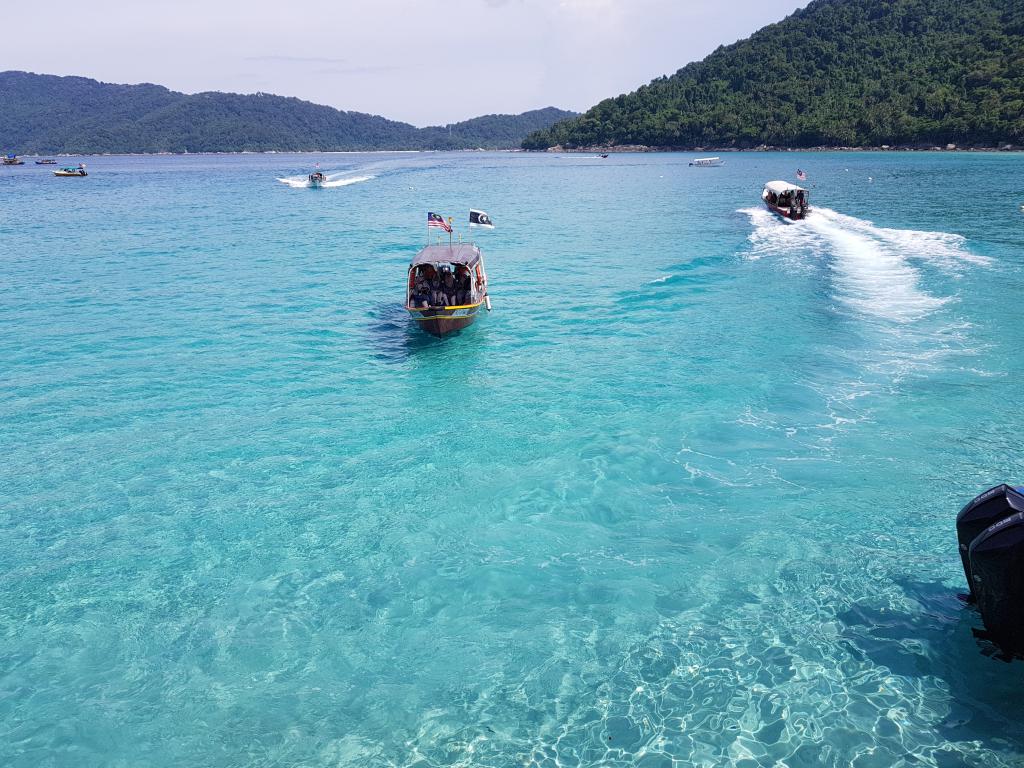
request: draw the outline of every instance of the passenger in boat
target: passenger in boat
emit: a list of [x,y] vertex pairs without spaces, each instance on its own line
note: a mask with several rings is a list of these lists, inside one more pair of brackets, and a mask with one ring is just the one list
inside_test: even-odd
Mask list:
[[458,290],[457,297],[458,304],[465,305],[472,303],[471,285],[470,270],[463,265],[458,268],[457,279],[457,286]]
[[425,306],[431,306],[437,303],[435,300],[435,294],[437,278],[435,269],[431,265],[420,266],[420,275],[421,279],[419,292],[422,294]]
[[431,269],[428,284],[430,292],[430,306],[445,306],[443,291],[442,281],[436,270]]
[[410,297],[410,302],[412,306],[420,308],[425,308],[429,307],[430,299],[430,289],[428,281],[423,268],[418,268],[414,277],[414,281],[413,290]]
[[442,290],[445,306],[452,306],[457,304],[457,289],[455,277],[450,269],[444,273]]

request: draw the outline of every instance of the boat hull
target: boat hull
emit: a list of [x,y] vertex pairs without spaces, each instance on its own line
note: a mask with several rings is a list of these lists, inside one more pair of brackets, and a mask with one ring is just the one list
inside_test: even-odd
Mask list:
[[442,337],[470,326],[476,319],[483,302],[472,305],[437,308],[406,308],[412,318],[423,331],[438,337]]
[[54,171],[54,175],[58,177],[83,177],[87,176],[87,172],[78,172],[70,173]]
[[809,211],[809,207],[802,211],[778,206],[765,201],[765,205],[769,210],[786,219],[791,220],[799,220],[804,219]]

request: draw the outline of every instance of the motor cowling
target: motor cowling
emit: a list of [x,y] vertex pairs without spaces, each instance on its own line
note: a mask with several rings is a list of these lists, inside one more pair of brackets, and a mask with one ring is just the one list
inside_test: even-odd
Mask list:
[[1016,512],[989,526],[973,540],[969,548],[971,586],[986,629],[997,643],[1005,649],[1017,652],[1024,650],[1024,512]]
[[956,522],[958,545],[965,576],[969,587],[972,601],[978,598],[972,576],[972,567],[969,553],[971,545],[977,537],[995,524],[1017,513],[1024,512],[1024,494],[1005,483],[989,489],[976,497],[961,509]]

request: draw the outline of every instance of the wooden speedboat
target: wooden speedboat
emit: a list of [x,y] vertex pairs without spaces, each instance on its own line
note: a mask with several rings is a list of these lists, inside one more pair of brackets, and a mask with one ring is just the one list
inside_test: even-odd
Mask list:
[[720,157],[708,157],[706,158],[696,158],[689,162],[689,166],[700,167],[719,167],[725,164]]
[[88,175],[83,164],[81,164],[76,167],[67,167],[53,171],[54,175],[60,177],[84,177]]
[[428,245],[417,254],[409,265],[405,306],[413,320],[427,333],[440,337],[467,327],[474,322],[482,306],[490,310],[490,301],[487,290],[487,279],[481,250],[473,244],[457,243],[446,245]]
[[777,180],[768,182],[763,189],[761,196],[769,210],[787,219],[794,220],[804,219],[810,210],[808,190],[786,181]]

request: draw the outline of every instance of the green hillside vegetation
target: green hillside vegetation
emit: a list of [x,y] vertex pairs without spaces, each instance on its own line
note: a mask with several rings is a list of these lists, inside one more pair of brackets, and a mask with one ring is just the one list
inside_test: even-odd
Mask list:
[[530,135],[522,146],[529,149],[640,145],[662,148],[719,147],[907,146],[1024,144],[1024,2],[1020,0],[817,0],[791,16],[676,72],[626,95],[603,101],[581,116]]
[[433,149],[518,148],[526,135],[576,113],[550,108],[514,115],[491,115],[443,127],[418,128],[408,124],[358,112],[348,112],[296,99],[265,94],[245,95],[213,92],[187,95],[155,85],[114,85],[78,77],[62,77],[11,71],[0,73],[0,151],[23,153],[108,153],[254,151],[347,151],[401,149]]

